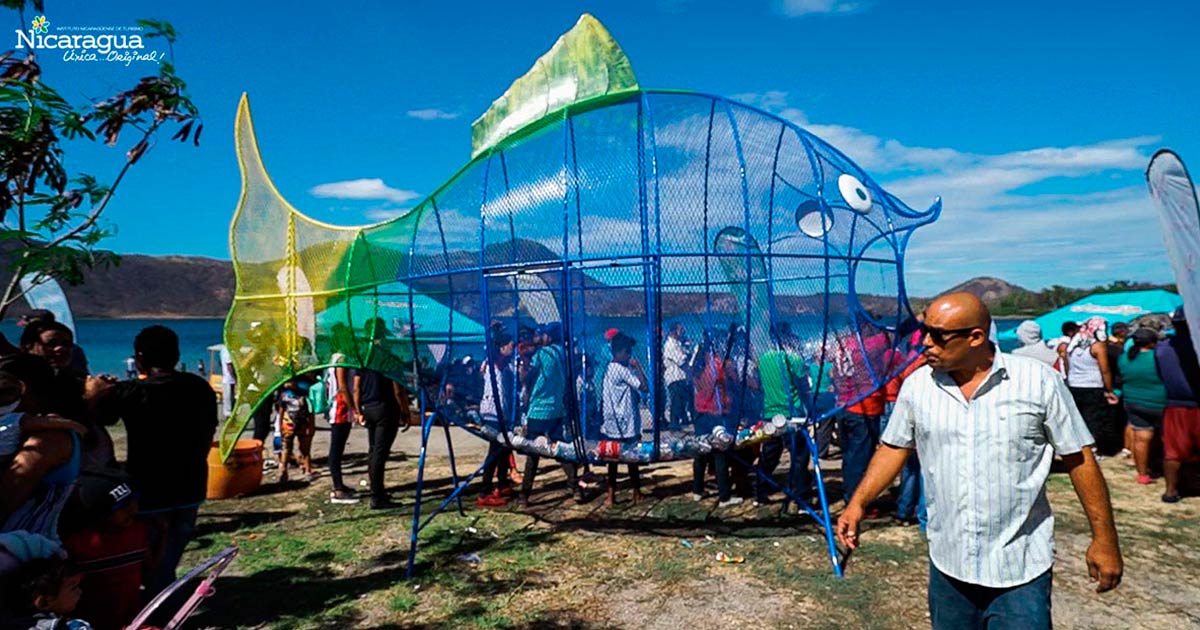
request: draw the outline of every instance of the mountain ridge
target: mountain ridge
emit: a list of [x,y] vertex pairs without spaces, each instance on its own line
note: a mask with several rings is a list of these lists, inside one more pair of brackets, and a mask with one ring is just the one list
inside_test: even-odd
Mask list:
[[[84,284],[63,287],[76,318],[123,319],[156,318],[166,319],[189,318],[224,318],[228,312],[236,289],[232,261],[198,256],[175,255],[157,256],[130,254],[121,256],[121,265],[85,272]],[[964,291],[977,295],[999,315],[1013,305],[1025,305],[1021,310],[1029,310],[1029,305],[1039,304],[1039,296],[1064,292],[1062,286],[1035,292],[997,277],[981,276],[972,278],[942,292]],[[786,311],[809,312],[815,306],[809,296],[789,296]],[[676,306],[684,307],[694,301],[695,296],[688,294],[673,294],[664,298],[676,302]],[[1119,282],[1109,285],[1109,289],[1150,288],[1159,285]],[[889,299],[883,296],[859,296],[867,307],[883,304]],[[933,297],[910,297],[914,310],[921,310]],[[13,306],[9,315],[18,317],[29,309],[23,302]],[[1083,289],[1066,289],[1065,298],[1097,291]],[[844,308],[844,296],[839,296],[834,308]],[[585,285],[599,288],[603,284],[589,279]],[[730,310],[735,305],[722,303],[717,309]],[[617,309],[623,300],[614,300],[612,306]]]

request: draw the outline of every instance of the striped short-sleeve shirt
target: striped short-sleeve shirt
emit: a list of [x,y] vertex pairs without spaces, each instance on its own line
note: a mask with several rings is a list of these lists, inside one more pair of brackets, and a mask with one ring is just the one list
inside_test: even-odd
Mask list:
[[1054,559],[1053,518],[1044,487],[1056,451],[1061,455],[1076,453],[1094,442],[1063,381],[1051,368],[1036,360],[997,352],[988,376],[968,402],[950,376],[922,366],[904,382],[882,440],[892,446],[916,449],[920,457],[928,511],[928,536],[931,561],[941,572],[964,582],[990,587],[1009,587],[1029,582],[1051,568]]

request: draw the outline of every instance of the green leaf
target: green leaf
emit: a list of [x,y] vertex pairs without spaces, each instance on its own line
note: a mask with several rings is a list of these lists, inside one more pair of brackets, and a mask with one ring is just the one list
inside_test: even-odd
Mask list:
[[163,38],[172,43],[176,40],[176,32],[173,26],[169,22],[147,19],[139,19],[135,22],[145,30],[143,37],[149,38]]
[[39,234],[27,230],[11,229],[0,229],[0,240],[24,240],[36,238]]

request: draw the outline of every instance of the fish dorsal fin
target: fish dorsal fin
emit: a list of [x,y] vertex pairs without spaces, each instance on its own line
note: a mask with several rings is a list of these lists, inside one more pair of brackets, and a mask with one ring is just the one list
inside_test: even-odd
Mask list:
[[594,16],[584,13],[572,29],[559,38],[547,53],[540,57],[529,71],[518,79],[472,125],[472,157],[476,156],[527,125],[577,102],[593,97],[639,89],[629,60],[607,29]]

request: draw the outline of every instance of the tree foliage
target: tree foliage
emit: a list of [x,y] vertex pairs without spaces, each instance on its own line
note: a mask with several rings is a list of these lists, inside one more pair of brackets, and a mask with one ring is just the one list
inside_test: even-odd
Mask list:
[[1089,296],[1098,294],[1157,289],[1165,289],[1177,293],[1176,285],[1162,285],[1150,283],[1121,280],[1088,288],[1071,288],[1058,285],[1054,285],[1038,292],[1016,291],[1000,299],[991,309],[993,316],[1037,316],[1057,309]]
[[[186,93],[186,86],[169,60],[161,62],[155,75],[143,77],[128,89],[91,103],[73,104],[43,80],[42,70],[32,49],[21,55],[12,49],[0,56],[0,219],[0,248],[8,262],[9,279],[0,302],[0,318],[22,295],[18,280],[31,273],[42,279],[51,278],[73,285],[81,283],[87,270],[119,263],[118,255],[101,247],[104,240],[114,232],[101,218],[126,173],[147,154],[165,125],[176,128],[171,139],[198,145],[203,127],[198,110]],[[93,174],[72,172],[66,167],[64,142],[97,142],[123,150],[114,161],[115,174],[105,181]],[[162,39],[171,51],[167,58],[172,61],[176,30],[167,22],[138,20],[142,39]],[[3,0],[2,5],[19,12],[24,23],[27,1]],[[39,12],[44,10],[43,3],[36,0],[30,5]]]

